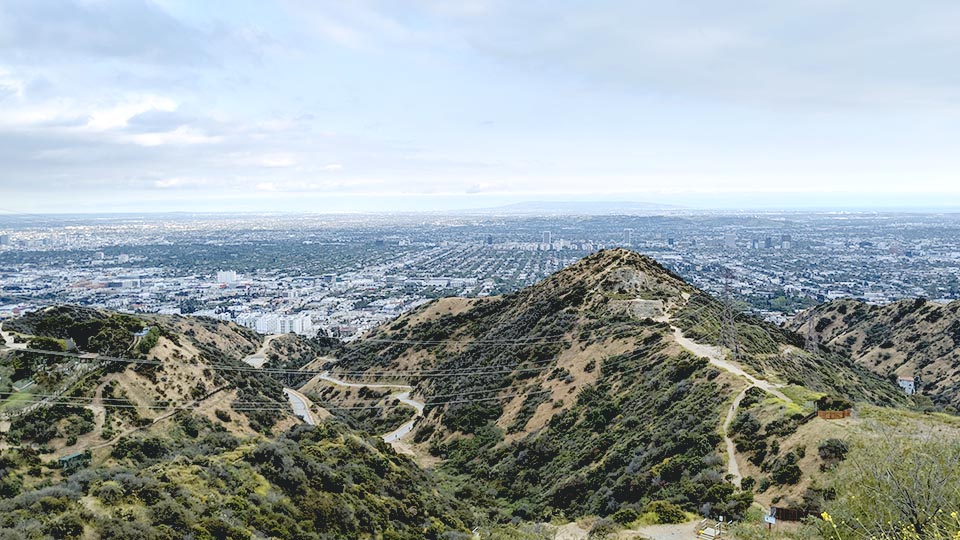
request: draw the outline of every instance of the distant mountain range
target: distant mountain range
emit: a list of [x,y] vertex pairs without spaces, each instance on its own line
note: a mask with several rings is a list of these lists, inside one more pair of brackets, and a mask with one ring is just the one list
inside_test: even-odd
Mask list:
[[476,213],[511,214],[526,215],[627,215],[661,213],[683,209],[679,206],[664,204],[641,202],[600,201],[528,201],[495,207],[472,210],[469,212]]

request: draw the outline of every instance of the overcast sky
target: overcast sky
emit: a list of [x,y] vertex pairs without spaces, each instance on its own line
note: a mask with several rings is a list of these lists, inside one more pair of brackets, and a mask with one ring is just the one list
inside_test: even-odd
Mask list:
[[285,210],[354,210],[444,208],[544,199],[605,199],[724,205],[885,204],[960,204],[960,1],[808,0],[794,2],[483,0],[241,2],[0,0],[0,211]]

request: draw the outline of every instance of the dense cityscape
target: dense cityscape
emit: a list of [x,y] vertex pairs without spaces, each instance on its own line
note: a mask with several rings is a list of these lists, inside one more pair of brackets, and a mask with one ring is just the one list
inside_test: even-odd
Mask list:
[[56,303],[80,304],[133,313],[189,314],[236,322],[265,334],[292,332],[309,336],[319,332],[348,340],[433,298],[444,296],[485,296],[510,292],[535,282],[596,250],[623,246],[647,255],[702,288],[720,294],[726,286],[748,310],[780,323],[800,309],[832,298],[851,297],[882,304],[901,298],[923,297],[943,302],[960,298],[960,216],[931,214],[837,213],[750,213],[732,214],[672,212],[654,216],[508,215],[491,212],[452,215],[414,214],[386,215],[204,214],[73,216],[3,215],[0,223],[0,316],[12,316],[36,307]]

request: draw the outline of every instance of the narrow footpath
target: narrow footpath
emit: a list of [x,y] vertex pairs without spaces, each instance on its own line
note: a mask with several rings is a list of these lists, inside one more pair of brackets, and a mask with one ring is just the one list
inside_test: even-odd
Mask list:
[[[696,342],[686,337],[681,329],[671,323],[671,327],[675,341],[686,350],[699,357],[706,357],[710,364],[745,379],[749,383],[735,398],[728,411],[722,426],[722,431],[727,453],[727,472],[739,488],[742,484],[742,477],[736,458],[736,449],[735,444],[729,434],[729,428],[746,393],[752,387],[757,387],[785,401],[790,403],[794,402],[779,390],[782,385],[777,385],[765,380],[756,378],[748,373],[740,366],[726,359],[724,351],[719,347]],[[664,322],[670,323],[669,317],[664,317]]]
[[728,458],[728,473],[732,478],[734,483],[738,488],[742,487],[742,478],[736,458],[736,450],[735,443],[729,435],[729,429],[732,422],[736,416],[736,412],[746,393],[753,386],[748,386],[737,395],[728,411],[722,427],[723,434]]

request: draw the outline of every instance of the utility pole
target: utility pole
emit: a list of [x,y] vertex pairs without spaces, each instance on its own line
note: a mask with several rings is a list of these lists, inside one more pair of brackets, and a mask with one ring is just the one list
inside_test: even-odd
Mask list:
[[807,329],[804,349],[808,352],[814,354],[818,353],[818,339],[815,330],[813,318],[812,315],[807,324]]
[[721,313],[720,330],[721,344],[727,348],[731,354],[731,360],[735,362],[739,361],[740,357],[740,349],[738,339],[738,333],[736,323],[736,312],[731,290],[731,281],[734,274],[728,269],[724,271],[723,305]]

